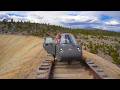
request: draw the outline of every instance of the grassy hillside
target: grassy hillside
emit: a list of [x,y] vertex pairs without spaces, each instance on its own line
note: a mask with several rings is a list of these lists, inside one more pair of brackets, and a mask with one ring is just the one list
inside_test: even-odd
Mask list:
[[0,22],[0,32],[8,33],[17,34],[26,34],[40,36],[46,36],[46,35],[48,32],[52,34],[50,35],[54,35],[53,36],[57,34],[59,32],[67,32],[71,33],[75,35],[83,34],[85,35],[89,35],[98,36],[98,35],[102,37],[103,36],[116,36],[120,37],[120,33],[116,32],[107,31],[103,30],[92,30],[78,29],[74,29],[66,28],[59,26],[52,25],[46,24],[33,23],[27,22],[7,22],[4,21]]
[[36,36],[43,37],[47,36],[48,33],[52,36],[54,37],[58,32],[66,32],[74,34],[77,39],[79,43],[83,45],[83,49],[85,49],[90,52],[98,55],[109,60],[114,63],[119,64],[120,64],[120,33],[116,32],[101,30],[98,29],[94,30],[77,29],[66,28],[59,26],[52,25],[46,24],[42,24],[26,22],[16,22],[10,21],[12,22],[6,22],[5,20],[1,22],[0,23],[0,33],[3,34],[11,34],[28,35],[32,35]]

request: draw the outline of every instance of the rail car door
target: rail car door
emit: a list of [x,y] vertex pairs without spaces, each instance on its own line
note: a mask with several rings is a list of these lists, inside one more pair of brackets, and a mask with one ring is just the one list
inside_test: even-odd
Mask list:
[[49,37],[47,37],[44,39],[44,43],[43,46],[48,53],[54,55],[55,57],[55,44],[53,38]]

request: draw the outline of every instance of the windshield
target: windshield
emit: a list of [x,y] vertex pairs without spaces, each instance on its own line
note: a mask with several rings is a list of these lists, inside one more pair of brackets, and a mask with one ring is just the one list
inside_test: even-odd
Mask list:
[[65,34],[63,34],[61,38],[61,39],[60,43],[63,44],[77,44],[75,39],[73,35]]

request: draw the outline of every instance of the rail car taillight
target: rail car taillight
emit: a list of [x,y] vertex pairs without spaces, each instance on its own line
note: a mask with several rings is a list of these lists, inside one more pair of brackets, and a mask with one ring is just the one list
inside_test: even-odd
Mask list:
[[81,51],[80,48],[77,48],[79,52]]

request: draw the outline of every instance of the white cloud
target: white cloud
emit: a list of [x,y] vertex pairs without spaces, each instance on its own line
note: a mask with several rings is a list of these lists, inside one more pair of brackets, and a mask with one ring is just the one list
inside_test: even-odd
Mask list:
[[40,22],[44,23],[48,23],[57,25],[60,24],[59,21],[59,19],[57,19],[65,15],[67,12],[63,11],[30,11],[32,12],[27,12],[26,16],[27,14],[27,19],[35,22],[42,23]]
[[120,23],[119,21],[115,20],[110,20],[106,22],[105,23],[105,24],[110,25],[119,25]]
[[100,20],[96,17],[92,16],[83,16],[79,15],[75,16],[71,16],[65,15],[67,16],[60,17],[60,21],[67,23],[68,22],[74,23],[75,22],[79,22],[90,23],[94,23],[99,21]]
[[0,14],[1,15],[15,14],[20,15],[24,15],[25,17],[13,15],[14,16],[9,16],[12,18],[16,21],[23,20],[27,21],[26,20],[33,22],[40,23],[48,23],[58,25],[60,24],[58,20],[59,17],[60,19],[60,17],[65,15],[67,12],[63,11],[1,11]]

